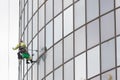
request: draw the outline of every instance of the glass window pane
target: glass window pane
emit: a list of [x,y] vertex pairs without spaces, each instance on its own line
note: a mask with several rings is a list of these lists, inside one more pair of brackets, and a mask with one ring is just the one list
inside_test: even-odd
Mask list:
[[33,18],[33,36],[36,36],[34,35],[38,32],[37,23],[37,16],[38,18],[37,13]]
[[28,18],[27,13],[28,9],[27,11],[28,8],[26,3],[25,10],[25,27],[27,24],[27,20]]
[[[45,40],[44,42],[44,28],[39,34],[39,46],[41,52],[41,49],[44,48],[45,45],[44,44]],[[41,53],[40,51],[40,56],[42,53],[42,51]]]
[[[73,31],[73,6],[71,6],[71,7],[66,10],[65,9],[64,16],[64,36],[65,36],[71,32]],[[67,1],[68,1],[69,0],[67,0]]]
[[29,8],[29,14],[28,12],[29,17],[29,19],[28,17],[29,21],[32,16],[32,0],[28,0],[28,6],[29,4],[28,10]]
[[79,56],[75,58],[75,80],[86,80],[86,53],[84,53]]
[[60,42],[54,46],[54,66],[55,68],[62,64],[62,42]]
[[43,3],[47,0],[39,0],[39,8]]
[[37,50],[38,50],[37,47],[37,35],[33,40],[33,51],[34,57],[33,55],[33,60],[36,61],[38,57],[38,52],[34,51]]
[[105,71],[114,67],[115,67],[115,44],[114,40],[110,40],[112,41],[109,41],[101,45],[101,49],[102,63],[102,71]]
[[54,75],[54,80],[62,80],[62,68],[58,68],[60,69],[55,70]]
[[46,26],[46,46],[48,49],[51,45],[52,47],[53,41],[53,26],[52,22],[50,23]]
[[62,0],[54,0],[54,14],[55,16],[60,12],[62,11]]
[[120,0],[116,0],[116,7],[119,7],[120,5]]
[[89,21],[97,17],[98,17],[99,13],[99,9],[98,0],[87,0],[87,21]]
[[30,23],[28,25],[28,44],[32,39],[32,25],[30,20]]
[[44,76],[44,61],[41,59],[39,63],[39,77],[40,79],[38,80],[42,80],[42,79]]
[[120,9],[116,10],[116,27],[117,35],[120,34]]
[[92,79],[89,80],[100,80],[100,76],[99,76],[97,77],[96,77]]
[[46,77],[46,80],[53,80],[53,74],[52,73]]
[[47,74],[51,71],[53,70],[53,50],[51,48],[48,52],[47,50],[46,57],[46,74]]
[[29,70],[28,75],[28,80],[31,80],[31,70]]
[[100,73],[100,62],[99,64],[100,60],[100,56],[99,51],[100,53],[99,47],[99,46],[94,48],[90,50],[89,49],[87,56],[88,54],[88,78],[89,78],[96,75]]
[[61,39],[62,37],[62,15],[60,15],[54,19],[54,43]]
[[75,4],[75,28],[77,28],[84,24],[85,24],[85,0],[81,0]]
[[33,79],[36,80],[37,80],[37,64],[34,64],[33,69]]
[[118,68],[117,71],[117,80],[120,80],[120,68]]
[[71,61],[67,63],[64,65],[64,80],[73,80],[73,61]]
[[102,41],[106,40],[114,36],[114,13],[112,12],[106,15],[101,18],[101,37]]
[[69,36],[65,38],[64,43],[64,61],[66,61],[71,58],[73,57],[73,34],[69,35]]
[[120,65],[120,37],[118,37],[117,40],[117,65]]
[[73,0],[64,0],[64,8],[68,7],[69,5],[73,3]]
[[85,50],[86,46],[86,39],[85,35],[86,37],[85,32],[85,27],[84,27],[80,29],[75,32],[75,53],[76,55]]
[[33,13],[37,10],[38,2],[37,1],[39,0],[33,0]]
[[111,10],[114,8],[114,0],[100,0],[101,8],[100,7],[101,11],[101,15],[102,14]]
[[102,80],[116,80],[116,77],[115,70],[110,71],[108,72],[103,74],[102,76]]
[[88,46],[87,47],[89,48],[99,43],[99,21],[97,19],[96,21],[89,23],[87,27],[87,38],[88,36],[87,40]]
[[45,18],[44,9],[44,4],[39,10],[39,30],[45,25],[44,18]]
[[53,16],[53,0],[48,0],[46,3],[46,23],[50,21],[53,17],[52,14]]

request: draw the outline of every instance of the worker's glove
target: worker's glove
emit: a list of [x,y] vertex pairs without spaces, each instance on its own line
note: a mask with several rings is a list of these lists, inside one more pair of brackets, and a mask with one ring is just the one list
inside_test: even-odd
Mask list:
[[14,50],[15,50],[15,48],[11,48]]

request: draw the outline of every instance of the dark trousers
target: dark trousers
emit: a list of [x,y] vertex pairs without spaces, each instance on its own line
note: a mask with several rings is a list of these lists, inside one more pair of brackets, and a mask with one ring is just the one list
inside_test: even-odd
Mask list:
[[20,48],[18,54],[17,52],[18,58],[19,59],[23,59],[21,55],[23,52],[26,52],[26,49],[22,48]]

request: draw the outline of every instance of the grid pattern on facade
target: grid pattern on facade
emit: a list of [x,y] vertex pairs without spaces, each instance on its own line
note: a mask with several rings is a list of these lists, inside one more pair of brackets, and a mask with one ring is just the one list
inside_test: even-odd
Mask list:
[[30,55],[34,54],[33,56],[33,60],[37,60],[37,62],[32,64],[26,64],[25,60],[21,61],[23,62],[19,64],[19,80],[120,80],[120,25],[120,0],[19,0],[19,7],[20,5],[19,12],[20,10],[19,17],[19,38],[24,40],[28,47],[28,51]]

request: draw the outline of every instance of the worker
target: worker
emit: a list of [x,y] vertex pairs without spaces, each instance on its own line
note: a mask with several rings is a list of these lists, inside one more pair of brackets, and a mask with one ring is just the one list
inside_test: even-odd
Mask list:
[[26,60],[27,65],[29,63],[28,60],[32,61],[30,62],[32,63],[33,62],[31,57],[30,59],[30,55],[28,59],[28,56],[27,59],[25,56],[26,55],[22,53],[27,53],[27,55],[29,55],[29,54],[26,49],[26,45],[21,39],[20,42],[16,45],[17,46],[12,49],[15,50],[19,49],[18,53],[17,53],[19,61],[20,60],[24,58],[25,58],[26,58]]

